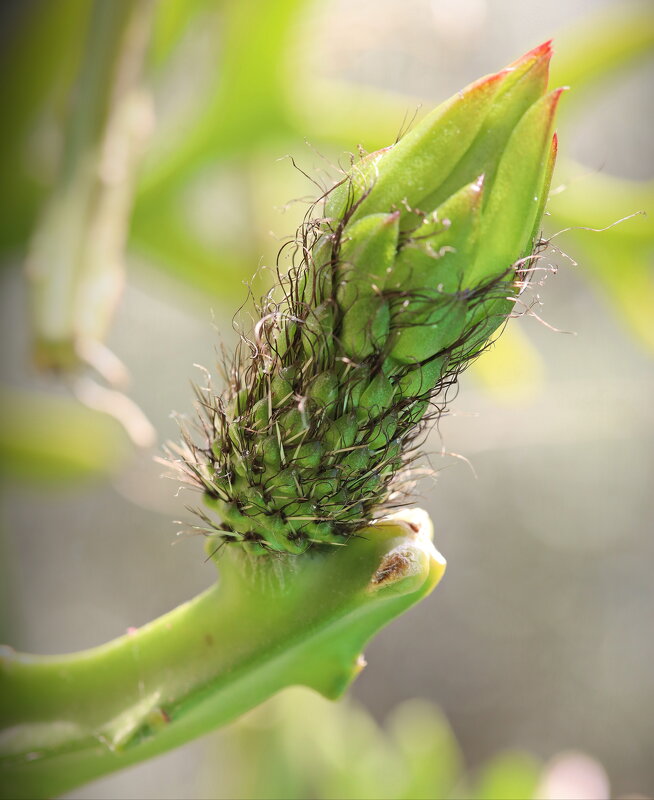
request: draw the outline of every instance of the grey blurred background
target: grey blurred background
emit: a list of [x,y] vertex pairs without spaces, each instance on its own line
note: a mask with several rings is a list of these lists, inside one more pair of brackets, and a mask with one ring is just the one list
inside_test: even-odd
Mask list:
[[[560,269],[538,292],[543,303],[538,313],[556,332],[530,317],[517,320],[529,360],[492,385],[472,369],[463,376],[459,395],[425,446],[435,475],[418,486],[417,503],[431,512],[438,545],[450,564],[444,581],[428,599],[381,634],[366,651],[368,665],[352,691],[379,720],[403,698],[426,697],[444,708],[471,767],[504,746],[518,745],[544,758],[569,747],[586,751],[604,763],[616,793],[654,792],[654,465],[653,372],[651,355],[621,325],[583,258],[563,236],[555,240],[579,265],[554,252],[549,257]],[[7,639],[19,649],[51,654],[96,645],[162,613],[209,585],[214,575],[197,538],[177,538],[174,520],[190,518],[183,505],[194,500],[163,478],[153,459],[163,441],[178,436],[171,412],[192,413],[191,379],[199,378],[194,362],[213,367],[217,344],[234,342],[231,320],[236,308],[162,278],[143,255],[131,254],[126,288],[107,344],[127,364],[132,380],[129,392],[157,429],[158,446],[134,455],[115,478],[49,491],[6,480],[2,516]],[[619,6],[619,0],[527,2],[520,0],[327,0],[305,4],[299,41],[306,72],[406,94],[408,117],[415,111],[414,97],[428,108],[479,75],[494,70],[602,6]],[[314,191],[283,157],[290,152],[308,173],[321,167],[321,156],[299,140],[291,146],[262,148],[258,210],[239,203],[240,185],[228,165],[205,169],[188,199],[187,216],[209,239],[217,231],[247,237],[250,214],[268,220],[273,235],[262,241],[252,269],[272,263],[281,237],[292,233],[304,207],[279,210],[288,199]],[[630,178],[654,178],[651,61],[609,84],[574,124],[559,126],[562,150],[580,160],[588,170]],[[191,798],[211,795],[200,779],[203,759],[216,757],[210,736],[169,755],[101,781],[69,795],[76,798]],[[50,382],[32,371],[25,323],[26,289],[18,260],[2,272],[0,335],[5,345],[3,375],[12,385],[42,388]],[[189,53],[200,63],[209,43],[201,30],[190,30],[164,94],[154,97],[163,130],[189,89]],[[574,86],[564,103],[575,104]]]

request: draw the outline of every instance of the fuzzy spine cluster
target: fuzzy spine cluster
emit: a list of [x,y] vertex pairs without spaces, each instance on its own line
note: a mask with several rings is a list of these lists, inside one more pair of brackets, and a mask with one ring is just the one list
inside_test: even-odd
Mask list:
[[[454,251],[437,241],[448,239],[452,221],[445,215],[414,213],[414,228],[401,231],[399,211],[367,215],[350,224],[360,202],[349,202],[342,218],[309,220],[302,228],[297,250],[299,260],[277,286],[260,307],[261,317],[251,339],[243,340],[227,373],[228,387],[220,397],[200,390],[203,444],[185,437],[192,457],[185,460],[186,472],[205,494],[205,504],[221,521],[201,510],[203,523],[226,542],[240,542],[252,551],[304,552],[312,544],[344,544],[352,533],[402,498],[407,466],[412,462],[424,423],[444,411],[447,393],[463,367],[477,354],[514,306],[506,297],[515,294],[516,271],[510,268],[473,288],[439,279],[435,266]],[[430,268],[421,273],[419,263]]]

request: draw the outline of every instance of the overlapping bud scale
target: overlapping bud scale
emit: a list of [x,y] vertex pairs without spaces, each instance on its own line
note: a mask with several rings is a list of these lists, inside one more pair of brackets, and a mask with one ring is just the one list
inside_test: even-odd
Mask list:
[[312,545],[340,544],[383,509],[412,455],[420,425],[433,407],[437,412],[460,371],[486,344],[512,311],[516,295],[528,272],[547,195],[556,149],[553,121],[560,90],[546,93],[550,47],[548,42],[500,72],[480,80],[437,108],[395,145],[364,157],[326,198],[324,216],[307,222],[300,233],[300,261],[280,283],[282,299],[265,301],[251,341],[244,343],[230,370],[228,387],[221,397],[200,392],[206,441],[199,445],[187,437],[183,450],[184,470],[205,493],[204,523],[227,542],[240,542],[252,550],[300,553]]

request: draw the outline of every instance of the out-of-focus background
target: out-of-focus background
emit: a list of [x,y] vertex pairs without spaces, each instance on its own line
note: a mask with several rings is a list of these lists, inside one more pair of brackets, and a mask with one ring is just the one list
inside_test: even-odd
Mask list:
[[[652,219],[635,212],[654,211],[653,69],[654,21],[651,5],[620,0],[174,0],[27,0],[2,3],[1,47],[3,120],[0,156],[4,206],[0,219],[2,382],[2,639],[22,650],[50,653],[96,645],[167,610],[207,586],[214,576],[198,538],[175,536],[194,498],[177,492],[152,458],[178,430],[171,412],[192,413],[191,381],[237,338],[232,322],[248,325],[248,285],[256,295],[268,286],[277,251],[319,193],[358,150],[388,145],[413,119],[470,81],[497,69],[547,38],[554,37],[553,82],[572,85],[561,106],[559,163],[544,231],[554,236],[547,260],[560,270],[535,290],[543,305],[513,324],[499,344],[462,378],[459,396],[425,446],[435,475],[419,485],[419,501],[434,517],[437,545],[449,561],[447,577],[430,598],[379,636],[366,653],[369,664],[353,688],[351,705],[332,706],[303,692],[283,696],[233,727],[69,795],[76,798],[319,797],[602,797],[654,793],[654,480]],[[422,760],[408,762],[396,758],[422,747]],[[416,777],[411,790],[396,780],[399,773]]]

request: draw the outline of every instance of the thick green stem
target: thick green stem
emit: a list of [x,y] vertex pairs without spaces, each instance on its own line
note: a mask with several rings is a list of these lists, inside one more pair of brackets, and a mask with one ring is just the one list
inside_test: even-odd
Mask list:
[[65,369],[75,366],[91,343],[103,337],[123,282],[122,258],[130,211],[136,162],[148,124],[148,102],[139,88],[140,74],[148,40],[153,2],[104,2],[97,0],[91,10],[86,46],[64,131],[64,144],[57,178],[30,245],[27,267],[33,290],[32,299],[37,361],[48,368]]
[[8,797],[41,797],[55,795],[117,769],[164,752],[233,719],[289,684],[308,685],[331,699],[339,696],[362,668],[361,649],[378,629],[430,592],[444,573],[444,562],[431,543],[431,528],[424,512],[413,512],[363,530],[345,548],[316,549],[298,558],[291,556],[250,556],[240,548],[224,548],[220,560],[221,581],[200,596],[147,625],[101,647],[70,655],[48,657],[19,654],[7,648],[0,672],[2,795]]

